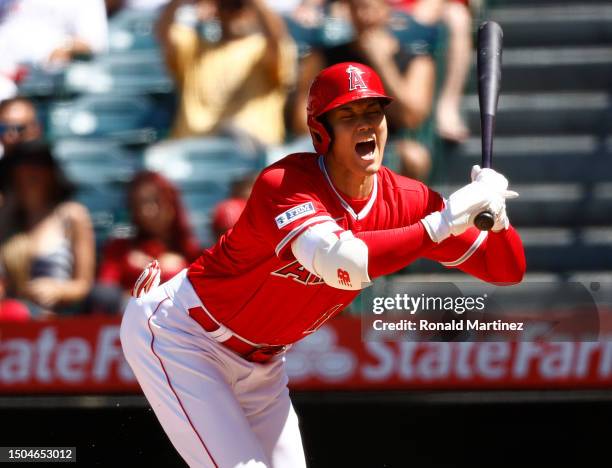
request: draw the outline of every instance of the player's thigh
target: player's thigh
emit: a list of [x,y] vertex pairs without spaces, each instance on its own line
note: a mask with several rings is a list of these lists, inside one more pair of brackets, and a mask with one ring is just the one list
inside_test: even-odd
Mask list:
[[287,396],[288,406],[285,400],[276,402],[266,412],[269,418],[266,422],[263,418],[255,418],[251,426],[261,443],[267,456],[271,461],[271,467],[276,468],[290,467],[295,468],[306,468],[305,458],[299,426],[298,418],[288,397]]
[[254,434],[227,380],[223,366],[215,357],[214,352],[206,349],[206,344],[194,342],[198,337],[185,332],[181,320],[193,320],[184,313],[184,317],[175,315],[183,312],[176,309],[170,301],[166,300],[155,305],[132,301],[125,312],[121,332],[121,337],[126,357],[146,397],[175,448],[190,466],[205,467],[266,467],[270,465],[261,444]]
[[[274,468],[281,468],[285,467],[300,468],[306,466],[298,420],[290,399],[287,384],[287,378],[283,362],[279,360],[267,367],[257,367],[250,378],[257,378],[258,382],[248,386],[248,391],[238,392],[238,397],[253,431],[261,443]],[[239,385],[236,390],[240,390]]]

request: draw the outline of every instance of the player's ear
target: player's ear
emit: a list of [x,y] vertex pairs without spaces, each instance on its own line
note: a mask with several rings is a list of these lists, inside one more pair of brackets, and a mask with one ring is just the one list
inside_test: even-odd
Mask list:
[[310,132],[313,139],[314,140],[318,143],[316,144],[321,144],[323,141],[323,139],[320,133],[317,131],[313,129],[310,129]]

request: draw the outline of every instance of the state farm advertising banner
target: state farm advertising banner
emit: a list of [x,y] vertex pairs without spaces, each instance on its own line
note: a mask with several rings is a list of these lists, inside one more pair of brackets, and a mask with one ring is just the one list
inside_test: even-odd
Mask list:
[[[287,368],[292,388],[298,390],[395,390],[406,389],[439,390],[468,389],[612,388],[612,341],[584,342],[469,342],[465,343],[391,342],[362,342],[360,319],[352,317],[338,317],[307,338],[292,347],[287,358]],[[0,323],[0,393],[9,394],[40,393],[138,393],[139,388],[129,367],[123,357],[119,340],[119,318],[87,317],[21,324]]]

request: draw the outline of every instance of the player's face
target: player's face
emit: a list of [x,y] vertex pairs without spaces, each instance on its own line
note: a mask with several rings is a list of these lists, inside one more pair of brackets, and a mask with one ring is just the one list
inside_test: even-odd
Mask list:
[[333,142],[330,151],[330,157],[356,175],[362,177],[376,173],[379,169],[382,162],[384,150],[387,138],[387,126],[382,104],[379,99],[370,98],[352,102],[331,111],[326,115],[333,132]]

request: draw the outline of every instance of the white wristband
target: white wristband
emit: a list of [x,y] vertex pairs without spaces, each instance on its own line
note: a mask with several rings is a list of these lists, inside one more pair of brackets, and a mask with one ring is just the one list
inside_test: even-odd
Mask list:
[[435,243],[439,243],[449,237],[451,233],[451,227],[449,223],[444,219],[441,212],[437,211],[426,216],[421,220],[427,232],[430,237]]

